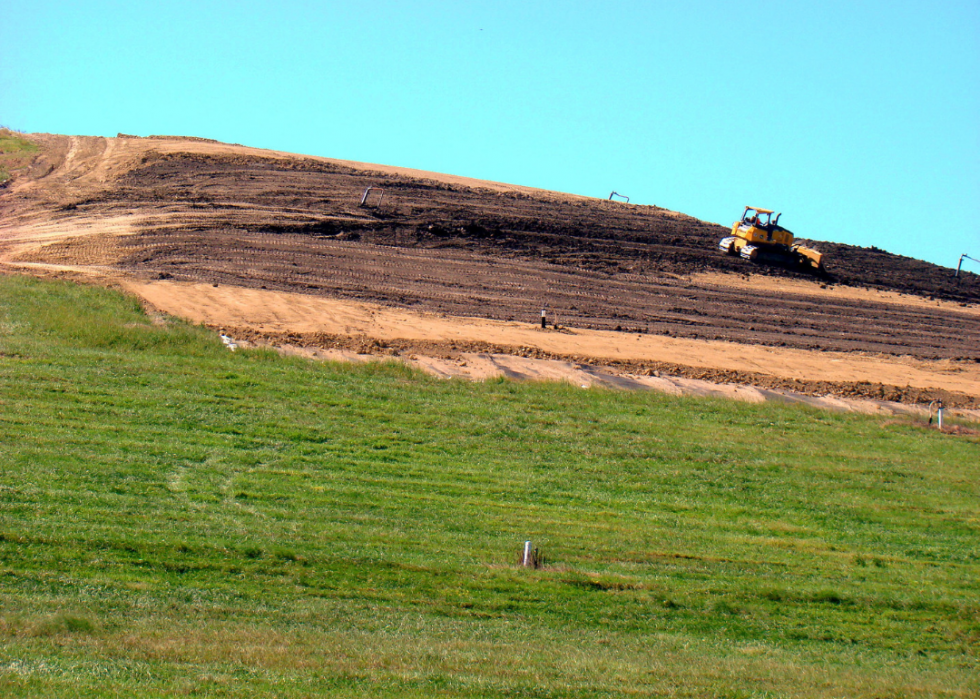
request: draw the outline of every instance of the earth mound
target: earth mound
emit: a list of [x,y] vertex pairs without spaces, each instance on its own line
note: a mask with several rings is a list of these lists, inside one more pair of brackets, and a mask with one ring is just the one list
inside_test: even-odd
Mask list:
[[[185,137],[76,137],[36,134],[25,137],[40,148],[0,191],[0,258],[6,265],[46,273],[85,273],[103,278],[219,285],[333,298],[451,316],[536,323],[544,308],[549,329],[569,328],[825,352],[863,353],[970,365],[980,363],[980,279],[971,273],[955,279],[949,269],[880,251],[833,243],[813,244],[827,254],[827,271],[818,276],[792,268],[751,263],[719,253],[715,245],[728,228],[655,206],[643,206],[401,168],[303,156]],[[575,345],[564,356],[581,356]]]

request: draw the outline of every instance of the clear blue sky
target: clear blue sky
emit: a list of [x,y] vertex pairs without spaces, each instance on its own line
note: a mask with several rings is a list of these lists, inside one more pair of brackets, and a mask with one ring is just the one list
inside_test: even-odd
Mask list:
[[975,0],[814,1],[546,2],[501,0],[468,2],[298,2],[134,2],[35,0],[5,3],[0,24],[0,124],[24,131],[111,136],[122,133],[193,135],[292,152],[411,167],[607,198],[614,189],[637,203],[661,206],[727,225],[749,204],[781,210],[784,224],[799,236],[872,246],[954,267],[962,252],[980,258],[980,4]]

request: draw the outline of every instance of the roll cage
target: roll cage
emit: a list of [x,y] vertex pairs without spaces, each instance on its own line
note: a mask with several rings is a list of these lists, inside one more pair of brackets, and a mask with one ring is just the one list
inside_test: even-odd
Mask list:
[[742,223],[763,228],[767,228],[777,226],[781,213],[777,213],[773,217],[774,211],[759,208],[746,206],[742,218]]

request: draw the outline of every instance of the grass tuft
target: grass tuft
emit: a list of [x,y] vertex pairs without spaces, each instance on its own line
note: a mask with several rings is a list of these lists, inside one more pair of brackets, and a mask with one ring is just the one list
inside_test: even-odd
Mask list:
[[29,164],[39,149],[37,145],[20,133],[5,127],[0,127],[0,186],[6,185],[15,172]]

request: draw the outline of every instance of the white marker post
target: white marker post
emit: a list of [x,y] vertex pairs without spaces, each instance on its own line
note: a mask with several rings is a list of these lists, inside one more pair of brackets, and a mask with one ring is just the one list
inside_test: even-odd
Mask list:
[[523,560],[523,567],[531,567],[532,563],[532,542],[528,540],[525,542]]

